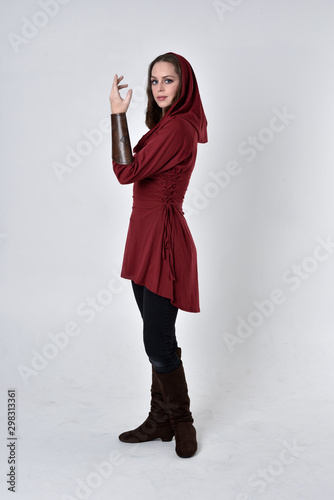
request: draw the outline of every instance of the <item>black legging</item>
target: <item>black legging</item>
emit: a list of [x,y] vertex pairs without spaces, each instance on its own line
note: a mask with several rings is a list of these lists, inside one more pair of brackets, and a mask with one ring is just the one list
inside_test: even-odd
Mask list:
[[176,352],[177,346],[177,342],[175,334],[175,324],[178,308],[171,304],[170,299],[165,298],[153,293],[145,287],[137,284],[132,281],[132,285],[136,301],[143,319],[143,337],[145,350],[154,369],[158,373],[169,373],[175,370],[180,364],[180,360]]

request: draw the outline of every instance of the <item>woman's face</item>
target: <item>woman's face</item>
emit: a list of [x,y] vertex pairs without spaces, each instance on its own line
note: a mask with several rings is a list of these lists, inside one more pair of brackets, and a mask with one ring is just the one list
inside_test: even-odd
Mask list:
[[153,97],[160,108],[162,108],[162,113],[164,114],[166,108],[168,108],[173,102],[179,90],[180,80],[172,63],[161,61],[154,64],[151,74],[151,86]]

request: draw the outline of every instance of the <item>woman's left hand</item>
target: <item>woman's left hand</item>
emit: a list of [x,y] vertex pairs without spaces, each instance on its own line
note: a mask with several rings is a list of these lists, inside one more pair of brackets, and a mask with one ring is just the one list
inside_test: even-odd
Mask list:
[[123,75],[119,76],[115,74],[111,91],[109,98],[111,107],[111,114],[118,113],[126,113],[129,106],[132,95],[132,89],[129,89],[124,100],[121,96],[119,92],[122,89],[128,87],[128,84],[119,85],[123,79]]

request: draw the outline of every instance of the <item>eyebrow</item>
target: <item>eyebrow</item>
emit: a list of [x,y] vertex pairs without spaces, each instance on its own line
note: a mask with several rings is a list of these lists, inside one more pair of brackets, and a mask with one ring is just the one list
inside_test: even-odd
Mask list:
[[[171,75],[167,75],[162,77],[163,78],[171,77],[173,78],[176,76]],[[152,75],[151,74],[151,78],[155,78],[156,80],[156,77]]]

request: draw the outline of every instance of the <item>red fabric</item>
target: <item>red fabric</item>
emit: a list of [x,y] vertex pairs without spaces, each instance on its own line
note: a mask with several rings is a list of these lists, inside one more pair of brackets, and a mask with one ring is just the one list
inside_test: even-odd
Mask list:
[[146,287],[156,294],[171,299],[171,303],[180,309],[191,312],[199,312],[199,301],[196,248],[182,210],[183,201],[195,163],[197,151],[197,142],[207,142],[206,128],[207,124],[194,73],[189,63],[181,56],[177,55],[180,62],[182,73],[182,85],[180,97],[171,107],[157,125],[142,137],[134,149],[134,162],[128,165],[121,165],[113,161],[113,169],[121,184],[134,183],[133,192],[133,204],[123,261],[121,276]]

